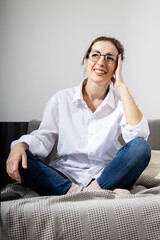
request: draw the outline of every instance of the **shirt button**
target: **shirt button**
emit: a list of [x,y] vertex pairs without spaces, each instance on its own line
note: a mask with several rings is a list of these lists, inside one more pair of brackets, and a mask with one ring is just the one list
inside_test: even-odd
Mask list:
[[89,154],[92,158],[94,155],[94,153],[92,152]]

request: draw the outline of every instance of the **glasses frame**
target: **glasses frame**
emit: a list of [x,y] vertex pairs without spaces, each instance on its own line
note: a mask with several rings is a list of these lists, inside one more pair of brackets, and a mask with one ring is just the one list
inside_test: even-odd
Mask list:
[[[113,63],[117,62],[117,55],[115,53],[111,52],[104,55],[99,52],[101,51],[96,50],[92,50],[89,54],[88,56],[91,61],[93,62],[97,62],[101,57],[102,56],[104,56],[104,59],[106,63],[111,64],[115,64]],[[99,54],[99,58],[98,59],[94,61],[94,60],[89,57],[92,55],[90,54],[94,52],[98,54]],[[115,58],[115,59],[112,63],[112,61],[107,59],[106,56],[109,55],[111,56],[112,54]]]

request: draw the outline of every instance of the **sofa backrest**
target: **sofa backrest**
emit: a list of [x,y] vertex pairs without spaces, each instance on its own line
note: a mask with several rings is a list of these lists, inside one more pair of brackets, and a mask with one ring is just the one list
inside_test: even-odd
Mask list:
[[[160,150],[160,119],[154,119],[152,120],[148,120],[149,125],[150,133],[148,140],[149,144],[150,143],[152,151],[153,150]],[[31,120],[28,125],[28,133],[30,133],[35,130],[38,129],[39,125],[40,125],[40,121],[38,120]],[[52,150],[48,157],[44,159],[47,164],[48,164],[52,161],[50,160],[56,159],[57,141],[56,141],[55,145]],[[121,136],[119,139],[121,143],[121,144],[125,144]]]
[[151,120],[148,120],[150,132],[150,134],[148,138],[148,142],[150,143],[151,147],[151,149],[156,150],[160,150],[160,119],[155,119]]

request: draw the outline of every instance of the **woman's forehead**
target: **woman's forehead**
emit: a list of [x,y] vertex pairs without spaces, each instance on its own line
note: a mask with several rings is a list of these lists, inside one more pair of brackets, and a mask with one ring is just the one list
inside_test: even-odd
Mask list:
[[99,41],[95,43],[94,43],[92,47],[92,51],[93,49],[96,50],[97,50],[101,52],[101,54],[105,54],[109,52],[115,53],[116,55],[118,54],[118,50],[117,49],[111,42],[107,41]]

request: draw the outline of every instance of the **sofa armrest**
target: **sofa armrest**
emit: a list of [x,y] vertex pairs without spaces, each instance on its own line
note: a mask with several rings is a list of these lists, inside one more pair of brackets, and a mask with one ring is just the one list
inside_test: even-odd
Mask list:
[[[52,161],[56,160],[57,156],[56,158],[57,149],[58,139],[57,139],[51,152],[47,157],[42,159],[46,164],[50,164]],[[28,125],[28,128],[27,133],[29,134],[33,131],[38,129],[40,125],[41,121],[37,120],[31,120]]]

